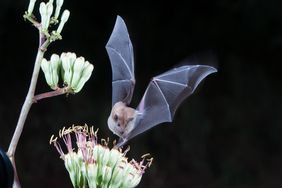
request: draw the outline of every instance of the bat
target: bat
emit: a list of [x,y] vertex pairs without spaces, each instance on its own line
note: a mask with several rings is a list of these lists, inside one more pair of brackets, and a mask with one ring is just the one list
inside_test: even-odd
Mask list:
[[205,65],[184,65],[170,70],[152,78],[139,104],[136,109],[129,107],[132,97],[135,85],[134,66],[134,60],[133,47],[125,23],[121,17],[117,16],[115,25],[109,40],[106,45],[106,49],[111,63],[112,71],[112,109],[107,122],[109,128],[112,132],[120,137],[120,139],[117,145],[121,146],[132,138],[157,125],[164,122],[172,122],[175,113],[180,104],[189,96],[193,93],[201,81],[207,76],[212,73],[217,72],[217,69],[211,66]]

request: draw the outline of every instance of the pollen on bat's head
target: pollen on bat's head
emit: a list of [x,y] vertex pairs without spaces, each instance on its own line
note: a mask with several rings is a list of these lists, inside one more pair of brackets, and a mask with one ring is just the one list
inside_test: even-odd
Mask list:
[[[98,144],[97,131],[94,131],[93,127],[89,128],[86,124],[85,126],[73,126],[69,128],[64,128],[59,131],[59,138],[62,139],[66,147],[66,152],[64,152],[57,137],[52,136],[50,140],[50,144],[53,144],[59,152],[60,156],[65,162],[65,166],[69,173],[72,183],[75,188],[84,187],[117,187],[132,188],[137,186],[141,180],[143,174],[148,167],[152,164],[153,158],[149,158],[148,154],[141,156],[142,160],[138,162],[133,159],[129,161],[126,155],[129,150],[129,148],[123,151],[119,148],[115,147],[111,149],[108,147],[109,143],[109,140],[102,139]],[[72,144],[74,140],[76,144]]]

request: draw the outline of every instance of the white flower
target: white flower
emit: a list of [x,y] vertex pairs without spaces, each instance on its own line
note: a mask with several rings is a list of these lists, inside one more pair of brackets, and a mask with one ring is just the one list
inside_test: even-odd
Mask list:
[[[64,128],[59,131],[59,135],[63,140],[66,145],[68,153],[64,153],[57,139],[52,136],[50,140],[50,145],[52,142],[65,162],[66,169],[68,170],[72,183],[75,188],[89,187],[90,188],[103,187],[116,188],[120,187],[127,188],[132,188],[137,186],[140,182],[145,169],[151,165],[153,158],[146,159],[146,154],[140,162],[136,162],[133,158],[130,162],[125,156],[129,149],[125,150],[124,152],[119,148],[109,149],[108,144],[104,139],[103,145],[98,144],[97,133],[93,131],[93,127],[89,128],[86,126],[74,126],[67,129]],[[76,134],[76,141],[72,142],[72,133]],[[72,143],[76,143],[77,147],[73,149]]]

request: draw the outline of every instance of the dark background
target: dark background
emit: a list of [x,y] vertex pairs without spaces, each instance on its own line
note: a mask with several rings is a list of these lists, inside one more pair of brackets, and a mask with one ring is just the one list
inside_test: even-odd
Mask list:
[[[117,14],[121,15],[127,24],[135,52],[137,83],[132,105],[137,105],[151,77],[170,68],[186,57],[202,51],[213,50],[218,58],[218,73],[211,75],[200,85],[195,94],[183,103],[177,112],[173,123],[160,125],[130,141],[131,149],[129,156],[137,159],[144,153],[150,152],[155,160],[152,167],[146,172],[139,187],[158,187],[223,188],[227,187],[250,188],[276,188],[282,186],[282,158],[281,79],[280,66],[282,58],[282,1],[243,0],[185,1],[180,2],[146,1],[76,1],[66,0],[64,7],[71,11],[71,16],[63,32],[64,40],[51,44],[45,57],[49,58],[51,53],[60,53],[64,51],[72,51],[84,57],[96,66],[91,78],[80,93],[68,97],[62,96],[44,100],[33,105],[17,149],[16,158],[20,178],[23,187],[71,187],[71,183],[57,152],[48,142],[51,135],[56,134],[60,128],[74,124],[88,124],[100,128],[100,137],[114,137],[108,129],[106,122],[111,106],[111,67],[104,47],[112,31]],[[20,1],[0,0],[0,89],[0,147],[7,149],[15,127],[19,113],[27,91],[38,44],[37,30],[28,23],[23,21],[22,16],[28,5],[28,1]],[[41,72],[38,83],[37,94],[49,90]]]

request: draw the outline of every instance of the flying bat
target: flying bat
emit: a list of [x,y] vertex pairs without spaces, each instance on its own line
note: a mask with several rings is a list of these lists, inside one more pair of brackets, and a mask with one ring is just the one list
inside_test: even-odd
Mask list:
[[116,22],[108,43],[106,45],[106,49],[111,62],[112,72],[112,109],[107,123],[109,128],[112,132],[120,137],[119,143],[116,145],[121,146],[127,142],[128,140],[145,131],[163,122],[172,122],[175,113],[180,104],[189,96],[194,92],[200,82],[208,75],[217,71],[214,67],[206,65],[198,65],[202,62],[196,62],[196,65],[184,65],[170,70],[152,78],[141,101],[136,109],[129,107],[132,97],[135,85],[133,47],[125,23],[121,17],[117,16]]

